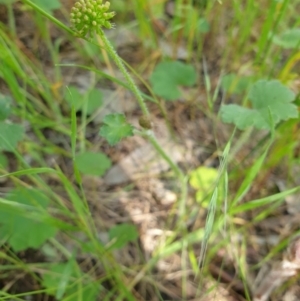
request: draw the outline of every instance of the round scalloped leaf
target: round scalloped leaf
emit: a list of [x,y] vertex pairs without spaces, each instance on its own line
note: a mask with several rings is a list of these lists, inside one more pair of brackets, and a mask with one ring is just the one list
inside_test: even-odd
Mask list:
[[109,237],[113,242],[111,246],[111,249],[119,249],[125,246],[128,242],[133,241],[135,241],[138,237],[138,232],[135,226],[130,224],[124,223],[123,224],[117,225],[113,227],[109,230]]
[[101,176],[109,169],[111,165],[111,161],[105,154],[101,153],[86,152],[80,154],[76,156],[75,161],[78,169],[84,174],[88,175]]
[[110,145],[114,145],[118,143],[121,139],[126,137],[133,136],[133,126],[128,123],[124,114],[110,114],[105,116],[103,120],[103,124],[100,130],[99,134],[107,140]]
[[20,125],[16,124],[12,124],[5,122],[0,122],[0,152],[1,150],[8,151],[14,151],[17,146],[17,144],[23,137],[24,133],[24,129],[25,128]]
[[295,96],[294,92],[277,80],[259,80],[251,86],[249,93],[249,99],[252,104],[252,109],[246,108],[233,104],[222,106],[220,113],[223,121],[227,123],[232,123],[242,130],[250,126],[254,126],[259,129],[270,129],[276,125],[280,121],[298,117],[298,113],[297,106],[291,103],[291,102],[295,100]]
[[37,190],[24,188],[20,188],[12,191],[7,195],[6,200],[11,201],[11,205],[0,203],[0,240],[6,239],[15,252],[31,248],[38,248],[48,239],[55,236],[57,230],[54,226],[42,221],[33,214],[36,214],[33,209],[40,209],[42,210],[47,208],[49,200],[44,194]]
[[153,87],[154,92],[158,95],[167,100],[175,101],[181,97],[180,86],[193,86],[196,82],[197,75],[195,70],[193,66],[185,64],[176,60],[175,62],[162,62],[157,65],[153,73],[150,78],[150,81]]
[[273,39],[273,43],[280,46],[284,48],[290,49],[295,48],[300,46],[300,28],[292,28],[294,29],[289,29],[280,35],[276,35]]
[[11,98],[8,96],[1,94],[0,95],[0,121],[2,121],[9,117],[11,110]]

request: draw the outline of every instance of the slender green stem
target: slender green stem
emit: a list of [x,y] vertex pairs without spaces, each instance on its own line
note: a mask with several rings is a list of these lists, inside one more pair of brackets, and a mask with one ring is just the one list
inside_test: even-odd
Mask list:
[[[141,132],[142,135],[147,138],[152,145],[158,153],[169,165],[180,181],[181,185],[181,196],[179,204],[179,209],[180,215],[182,218],[185,214],[185,205],[187,186],[186,180],[184,174],[178,166],[163,149],[157,140],[152,130],[150,130]],[[149,116],[149,112],[141,93],[137,87],[133,79],[126,69],[122,61],[105,35],[105,33],[99,28],[98,33],[102,39],[105,48],[120,70],[127,81],[130,88],[136,97],[139,105],[144,115]]]
[[57,250],[58,250],[68,259],[72,257],[72,253],[67,250],[59,241],[54,238],[50,238],[49,241],[53,244],[51,245],[55,246]]
[[124,76],[128,83],[132,91],[136,97],[139,105],[144,115],[149,116],[149,112],[142,96],[133,79],[128,72],[125,67],[121,59],[114,49],[110,42],[107,38],[104,32],[100,29],[97,32],[100,36],[104,44],[105,48],[120,70]]

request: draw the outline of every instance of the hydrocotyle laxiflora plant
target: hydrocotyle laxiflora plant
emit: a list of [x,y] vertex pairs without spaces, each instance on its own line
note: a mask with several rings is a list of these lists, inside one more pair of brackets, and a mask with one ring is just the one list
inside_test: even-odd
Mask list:
[[135,84],[132,78],[127,71],[121,59],[116,52],[110,42],[107,38],[103,30],[104,28],[109,29],[113,28],[113,24],[110,20],[115,16],[115,12],[109,12],[110,2],[106,1],[104,4],[102,0],[81,0],[76,2],[72,9],[71,8],[70,20],[72,24],[72,28],[76,33],[80,37],[86,37],[87,35],[90,37],[94,34],[98,34],[101,38],[103,42],[105,49],[109,54],[125,77],[132,91],[135,95],[144,116],[149,116],[149,113],[142,96]]
[[116,52],[102,29],[110,29],[114,27],[114,24],[110,20],[115,16],[115,12],[109,12],[110,4],[108,1],[104,2],[101,0],[81,0],[76,2],[71,10],[70,19],[73,31],[75,31],[77,36],[84,38],[91,37],[95,34],[99,35],[103,43],[105,49],[116,64],[128,83],[131,90],[135,96],[143,114],[140,120],[140,124],[144,131],[138,132],[150,141],[150,142],[163,159],[166,160],[180,181],[182,185],[180,208],[180,215],[183,216],[185,211],[186,187],[186,178],[181,170],[177,165],[164,150],[158,142],[151,128],[151,124],[150,115],[147,107],[141,93],[137,87],[133,79],[127,70],[121,59]]

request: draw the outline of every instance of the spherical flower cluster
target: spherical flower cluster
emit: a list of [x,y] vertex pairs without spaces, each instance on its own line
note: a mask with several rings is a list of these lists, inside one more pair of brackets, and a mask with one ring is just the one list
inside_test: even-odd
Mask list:
[[71,11],[70,18],[71,23],[74,30],[81,36],[85,36],[88,32],[92,32],[102,27],[108,28],[109,29],[113,27],[112,23],[109,21],[115,14],[115,12],[108,12],[110,6],[110,2],[105,2],[104,4],[102,0],[81,0],[76,2],[74,6]]

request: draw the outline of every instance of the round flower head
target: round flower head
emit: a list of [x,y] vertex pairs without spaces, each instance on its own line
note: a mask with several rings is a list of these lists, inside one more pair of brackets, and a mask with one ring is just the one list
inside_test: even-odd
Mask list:
[[109,20],[115,15],[115,12],[108,12],[110,6],[110,2],[106,1],[104,4],[102,0],[81,0],[77,1],[71,11],[70,18],[72,25],[73,30],[75,30],[80,36],[84,36],[88,33],[90,33],[102,27],[110,29],[114,26],[112,24]]

